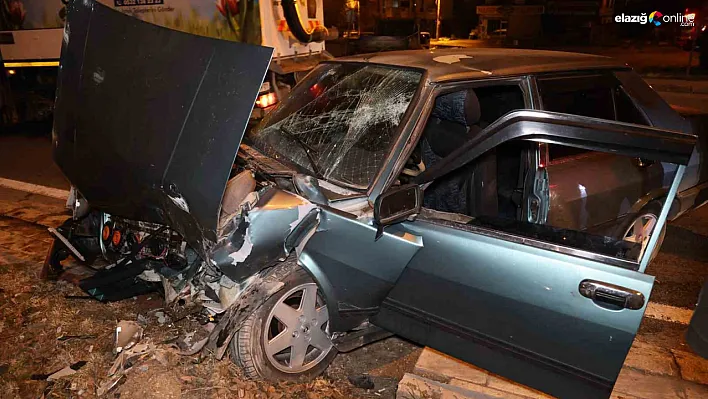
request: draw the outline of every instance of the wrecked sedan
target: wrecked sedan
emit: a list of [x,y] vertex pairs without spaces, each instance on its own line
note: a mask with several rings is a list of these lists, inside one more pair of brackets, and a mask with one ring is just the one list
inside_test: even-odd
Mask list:
[[173,312],[192,312],[215,324],[206,346],[219,358],[226,354],[251,377],[271,379],[311,378],[322,372],[337,354],[394,333],[559,397],[608,398],[642,318],[655,279],[644,272],[659,236],[652,236],[645,248],[641,243],[548,223],[539,205],[546,189],[538,148],[545,144],[673,165],[655,228],[664,224],[695,145],[695,137],[675,129],[542,110],[534,82],[537,75],[581,71],[634,73],[606,58],[564,53],[495,49],[404,52],[359,57],[321,64],[259,125],[245,133],[250,111],[271,57],[271,49],[192,36],[144,23],[90,2],[71,2],[64,41],[53,138],[55,161],[72,183],[72,218],[54,232],[57,237],[48,254],[44,272],[48,276],[73,272],[69,256],[94,268],[78,284],[91,295],[106,302],[157,289],[163,290],[166,304]]

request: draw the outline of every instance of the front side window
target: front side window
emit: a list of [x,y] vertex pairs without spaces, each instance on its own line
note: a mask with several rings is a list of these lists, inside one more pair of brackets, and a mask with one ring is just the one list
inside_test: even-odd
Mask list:
[[422,72],[371,64],[339,63],[327,63],[319,66],[300,83],[287,98],[254,129],[248,133],[247,140],[257,149],[268,156],[294,164],[320,178],[334,181],[356,188],[365,188],[369,186],[381,167],[398,135],[398,129],[421,81]]

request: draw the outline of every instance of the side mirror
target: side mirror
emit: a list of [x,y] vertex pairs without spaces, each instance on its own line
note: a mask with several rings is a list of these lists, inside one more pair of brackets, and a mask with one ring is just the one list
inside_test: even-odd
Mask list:
[[383,233],[384,227],[404,220],[411,216],[419,213],[422,206],[422,192],[420,188],[417,184],[410,184],[390,189],[377,198],[374,205],[374,219],[378,227],[376,238],[377,241]]

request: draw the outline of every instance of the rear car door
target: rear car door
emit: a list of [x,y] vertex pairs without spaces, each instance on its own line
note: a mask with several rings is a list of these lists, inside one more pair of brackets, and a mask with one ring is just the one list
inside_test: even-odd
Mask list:
[[[573,230],[486,215],[475,217],[423,209],[416,220],[388,226],[387,231],[405,233],[421,238],[423,246],[414,255],[372,321],[377,325],[503,376],[561,398],[605,398],[609,396],[638,328],[651,292],[654,278],[643,273],[647,261],[634,244]],[[417,182],[423,187],[467,165],[505,144],[517,140],[548,143],[684,165],[688,162],[695,140],[694,136],[635,125],[554,113],[524,110],[509,113],[485,129],[475,138],[419,176]],[[671,202],[685,167],[680,165],[666,203]],[[659,226],[664,223],[668,210],[665,206],[659,219]]]
[[[550,143],[539,144],[539,161],[547,173],[549,190],[548,205],[548,223],[557,227],[570,228],[614,235],[614,229],[617,219],[631,211],[647,196],[660,196],[662,189],[667,189],[676,168],[664,168],[662,164],[636,158],[624,157],[609,153],[562,146]],[[602,72],[554,76],[539,76],[536,80],[543,110],[650,126],[648,119],[635,105],[618,80],[610,71]]]

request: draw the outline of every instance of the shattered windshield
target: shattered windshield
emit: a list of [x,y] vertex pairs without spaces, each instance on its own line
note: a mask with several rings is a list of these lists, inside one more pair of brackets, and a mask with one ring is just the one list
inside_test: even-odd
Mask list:
[[416,91],[422,76],[422,72],[376,65],[345,63],[327,63],[319,66],[272,112],[253,130],[248,134],[249,143],[266,155],[297,164],[319,178],[329,179],[359,188],[367,188],[383,163],[397,135],[398,127]]

